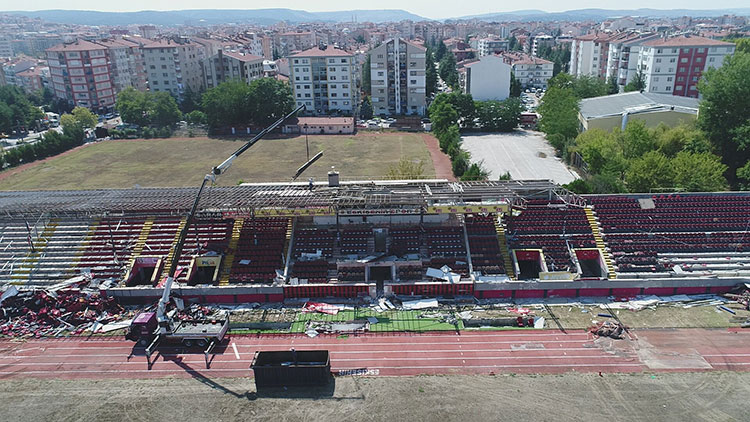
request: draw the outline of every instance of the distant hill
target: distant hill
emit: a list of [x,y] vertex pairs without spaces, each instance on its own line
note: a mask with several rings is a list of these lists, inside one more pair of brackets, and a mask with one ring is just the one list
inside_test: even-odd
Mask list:
[[487,21],[552,21],[556,20],[565,21],[602,20],[615,17],[628,16],[655,17],[679,17],[683,16],[698,17],[709,17],[730,14],[745,16],[750,15],[750,8],[741,8],[706,10],[674,9],[670,10],[650,9],[645,8],[639,9],[623,10],[593,9],[582,9],[559,12],[546,12],[538,10],[528,10],[508,12],[503,12],[464,16],[456,19],[475,19]]
[[329,22],[347,22],[355,19],[361,22],[368,21],[377,23],[382,22],[408,20],[420,21],[428,19],[402,10],[359,10],[328,12],[309,12],[301,10],[285,9],[256,9],[252,10],[236,9],[215,9],[160,11],[117,12],[82,11],[76,10],[52,10],[0,12],[15,15],[19,15],[42,19],[50,22],[72,24],[119,26],[133,24],[148,24],[169,26],[186,24],[195,25],[210,25],[226,23],[238,23],[268,25],[280,22],[299,23],[320,21]]

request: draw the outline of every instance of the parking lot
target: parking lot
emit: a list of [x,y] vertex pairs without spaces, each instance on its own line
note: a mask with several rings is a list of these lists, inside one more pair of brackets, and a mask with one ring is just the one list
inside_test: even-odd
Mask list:
[[517,180],[532,179],[548,179],[559,184],[568,183],[579,178],[575,172],[567,167],[561,159],[555,156],[555,150],[543,137],[541,132],[522,130],[518,130],[512,133],[472,134],[463,136],[463,148],[470,153],[472,162],[483,162],[484,167],[490,172],[490,180],[495,180],[508,171],[512,178]]

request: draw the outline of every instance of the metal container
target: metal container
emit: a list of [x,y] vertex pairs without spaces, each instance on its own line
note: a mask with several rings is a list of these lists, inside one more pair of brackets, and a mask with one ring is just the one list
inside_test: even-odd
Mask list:
[[257,351],[250,366],[254,373],[256,388],[271,387],[326,385],[331,379],[330,361],[329,352],[325,350],[291,351]]

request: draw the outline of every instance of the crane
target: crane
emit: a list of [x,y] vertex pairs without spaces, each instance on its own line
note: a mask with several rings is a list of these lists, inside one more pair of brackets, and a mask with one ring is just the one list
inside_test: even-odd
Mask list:
[[[231,166],[234,160],[251,147],[262,138],[298,112],[305,109],[305,105],[301,105],[291,112],[279,119],[263,130],[237,150],[225,160],[205,175],[187,217],[186,222],[180,233],[172,254],[168,273],[162,295],[157,305],[156,312],[144,312],[134,318],[126,337],[143,345],[150,344],[146,350],[147,357],[155,349],[161,339],[165,339],[181,341],[185,346],[189,347],[195,344],[201,346],[212,345],[222,340],[228,328],[228,319],[221,321],[182,321],[176,322],[166,311],[167,304],[169,303],[177,269],[187,235],[195,217],[203,190],[209,182],[215,182],[217,176],[224,174]],[[296,176],[322,156],[322,152],[314,157],[299,169]]]

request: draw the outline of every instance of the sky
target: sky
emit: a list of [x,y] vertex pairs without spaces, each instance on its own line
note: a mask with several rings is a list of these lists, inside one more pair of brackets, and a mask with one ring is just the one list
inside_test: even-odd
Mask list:
[[530,9],[550,11],[561,11],[588,8],[619,9],[625,8],[632,9],[643,8],[666,9],[711,9],[749,7],[747,3],[741,0],[714,0],[710,2],[703,0],[633,0],[626,2],[610,0],[567,0],[563,2],[556,0],[537,0],[533,2],[518,2],[491,0],[474,0],[467,2],[424,0],[380,0],[376,2],[355,2],[340,0],[318,0],[314,1],[290,0],[217,0],[210,2],[203,0],[140,0],[116,1],[88,0],[68,0],[64,2],[57,0],[35,0],[29,3],[20,2],[16,0],[0,0],[0,11],[64,9],[111,11],[170,10],[214,8],[219,9],[235,9],[286,8],[312,11],[335,11],[357,9],[402,9],[427,18],[438,19],[488,13]]

